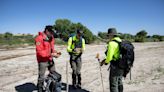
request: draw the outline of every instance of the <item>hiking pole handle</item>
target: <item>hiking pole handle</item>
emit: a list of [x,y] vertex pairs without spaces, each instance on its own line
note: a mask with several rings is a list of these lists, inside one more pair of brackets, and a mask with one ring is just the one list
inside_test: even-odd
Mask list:
[[98,52],[96,55],[96,57],[100,64],[100,57],[98,56],[100,56]]

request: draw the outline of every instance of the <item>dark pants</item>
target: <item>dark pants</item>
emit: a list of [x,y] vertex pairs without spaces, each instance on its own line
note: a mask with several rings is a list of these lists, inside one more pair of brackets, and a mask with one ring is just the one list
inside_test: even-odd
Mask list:
[[110,92],[123,92],[123,86],[122,79],[124,71],[121,69],[115,66],[111,65],[110,66],[110,74],[109,78],[110,82]]
[[71,55],[70,58],[70,64],[73,72],[72,73],[72,84],[75,85],[77,84],[76,80],[78,77],[78,84],[81,85],[81,70],[82,64],[81,59],[81,55],[77,56],[75,55]]
[[46,68],[49,68],[47,69],[51,72],[55,71],[55,66],[54,61],[50,62],[49,61],[47,62],[39,62],[38,65],[38,91],[41,92],[42,92],[41,89],[42,91],[43,84],[45,77]]

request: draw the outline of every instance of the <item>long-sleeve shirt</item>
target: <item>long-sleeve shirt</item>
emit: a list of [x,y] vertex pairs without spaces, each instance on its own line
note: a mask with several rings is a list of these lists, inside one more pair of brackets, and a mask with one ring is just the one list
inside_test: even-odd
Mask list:
[[[114,41],[110,41],[108,44],[108,47],[106,59],[105,63],[108,63],[106,64],[110,63],[110,61],[114,60],[115,61],[119,59],[120,57],[119,44]],[[116,40],[120,42],[122,41],[119,37],[115,37],[111,40]]]
[[[77,39],[76,36],[72,36],[74,37],[70,37],[68,41],[68,45],[67,50],[69,52],[73,52],[74,54],[73,49],[75,49],[75,43],[72,41],[80,41],[80,39]],[[82,38],[82,44],[81,42],[82,48],[83,52],[85,49],[85,41],[82,37],[81,40]]]

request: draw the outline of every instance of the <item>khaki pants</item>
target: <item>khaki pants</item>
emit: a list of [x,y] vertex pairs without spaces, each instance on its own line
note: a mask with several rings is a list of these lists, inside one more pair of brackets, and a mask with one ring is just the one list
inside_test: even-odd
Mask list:
[[54,61],[50,62],[50,61],[46,62],[39,62],[38,65],[38,90],[42,90],[42,88],[45,77],[45,76],[46,69],[47,67],[50,72],[55,71],[55,66]]
[[81,60],[81,56],[77,57],[78,56],[71,55],[70,62],[71,67],[73,71],[73,75],[74,73],[76,75],[81,74],[81,69],[82,65]]
[[[75,55],[71,55],[70,58],[70,64],[73,72],[72,73],[72,84],[75,85],[77,84],[81,85],[81,68],[82,66],[81,55],[77,56]],[[78,78],[78,82],[77,80]]]

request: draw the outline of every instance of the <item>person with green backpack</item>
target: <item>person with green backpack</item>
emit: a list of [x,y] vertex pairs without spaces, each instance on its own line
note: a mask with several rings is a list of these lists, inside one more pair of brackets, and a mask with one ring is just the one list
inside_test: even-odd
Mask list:
[[[85,41],[83,37],[83,31],[81,30],[77,30],[77,31],[75,35],[70,37],[68,40],[68,45],[67,50],[70,56],[70,64],[73,71],[72,74],[72,83],[74,88],[81,88],[81,71],[82,63],[81,56],[85,49]],[[77,80],[78,78],[78,82]]]

